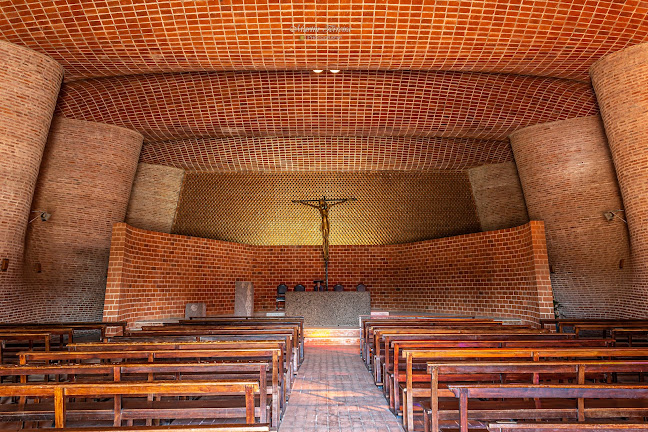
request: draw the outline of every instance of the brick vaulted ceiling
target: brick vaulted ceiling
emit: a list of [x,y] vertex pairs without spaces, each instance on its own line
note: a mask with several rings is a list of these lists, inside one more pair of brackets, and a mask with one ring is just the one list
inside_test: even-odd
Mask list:
[[[263,0],[140,1],[0,0],[0,38],[49,55],[65,67],[65,81],[57,109],[64,116],[113,124],[137,130],[146,137],[141,160],[195,170],[278,169],[353,169],[348,159],[367,158],[369,169],[458,169],[511,159],[506,135],[521,127],[549,121],[591,115],[598,111],[587,73],[590,64],[607,54],[648,40],[648,2],[611,0],[507,1],[380,0],[320,1]],[[306,160],[282,164],[282,155],[325,148],[344,149],[344,161],[329,157],[317,165]],[[324,69],[323,74],[314,74],[311,69]]]

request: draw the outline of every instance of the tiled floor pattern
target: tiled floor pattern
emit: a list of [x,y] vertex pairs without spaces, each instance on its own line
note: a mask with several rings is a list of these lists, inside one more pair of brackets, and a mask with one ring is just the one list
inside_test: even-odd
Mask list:
[[374,432],[403,431],[396,417],[390,412],[386,401],[381,392],[374,384],[370,373],[365,367],[359,355],[358,345],[312,345],[305,347],[305,359],[298,373],[279,432],[325,432],[329,431],[352,432]]

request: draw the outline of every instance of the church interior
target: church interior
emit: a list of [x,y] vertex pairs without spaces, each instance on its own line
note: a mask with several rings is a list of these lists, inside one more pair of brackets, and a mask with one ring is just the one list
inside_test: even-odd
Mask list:
[[310,1],[280,0],[0,0],[0,430],[61,429],[65,432],[257,432],[266,431],[585,432],[648,431],[648,161],[648,2],[636,0],[332,0]]

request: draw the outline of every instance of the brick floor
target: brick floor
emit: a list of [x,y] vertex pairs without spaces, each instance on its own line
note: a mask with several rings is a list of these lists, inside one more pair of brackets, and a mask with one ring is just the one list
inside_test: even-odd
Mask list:
[[386,401],[381,392],[374,384],[370,373],[365,367],[359,355],[358,345],[312,345],[305,347],[305,359],[298,373],[279,432],[368,431],[382,432],[393,431],[403,431],[396,417],[390,412]]

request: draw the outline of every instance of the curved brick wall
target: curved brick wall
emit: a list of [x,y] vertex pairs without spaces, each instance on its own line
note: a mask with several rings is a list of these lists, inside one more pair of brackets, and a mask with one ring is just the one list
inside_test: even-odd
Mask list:
[[[25,277],[30,296],[34,301],[33,319],[46,320],[100,320],[102,316],[112,225],[124,220],[142,143],[142,136],[136,132],[114,126],[56,117],[53,123],[43,157],[32,208],[49,212],[52,216],[48,222],[37,220],[30,224],[27,235]],[[41,269],[40,274],[35,269],[39,262]]]
[[622,307],[629,317],[648,317],[648,152],[648,44],[641,44],[604,57],[590,69],[590,73],[601,111],[623,197],[630,235],[635,273],[633,280],[633,291],[626,299]]
[[[515,132],[510,137],[530,219],[545,221],[549,262],[555,271],[551,276],[555,298],[563,305],[566,316],[591,317],[615,316],[619,314],[617,306],[624,293],[623,287],[627,286],[629,249],[626,226],[619,220],[608,222],[603,215],[604,212],[623,208],[621,198],[602,123],[598,115],[532,126]],[[620,259],[625,259],[624,269],[619,268]]]
[[[354,289],[358,283],[365,283],[371,293],[372,308],[387,310],[431,311],[442,313],[516,318],[530,324],[538,324],[539,318],[552,318],[551,293],[543,222],[532,221],[524,225],[508,229],[397,245],[331,245],[330,284],[340,283],[348,289]],[[143,320],[183,316],[186,302],[205,302],[208,314],[233,313],[235,280],[251,280],[255,285],[255,310],[275,310],[276,285],[284,283],[292,287],[300,282],[312,290],[312,281],[322,278],[321,247],[308,245],[288,246],[258,246],[140,230],[124,223],[114,225],[104,315],[105,320],[126,320],[131,323]]]
[[0,272],[0,321],[27,319],[29,312],[22,295],[22,265],[25,231],[27,227],[30,207],[42,155],[61,83],[63,71],[61,66],[49,57],[12,44],[0,41],[0,177],[2,185],[0,192],[0,259],[6,258],[10,259],[8,272]]

